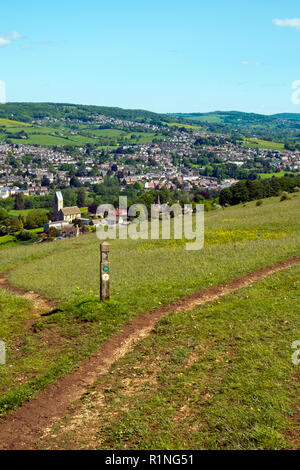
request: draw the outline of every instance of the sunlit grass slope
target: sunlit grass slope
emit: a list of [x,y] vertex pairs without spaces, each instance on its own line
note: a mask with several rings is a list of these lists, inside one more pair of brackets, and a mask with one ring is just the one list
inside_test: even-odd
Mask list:
[[296,196],[281,203],[277,197],[264,201],[262,206],[258,207],[253,203],[207,213],[205,225],[206,234],[205,247],[199,251],[186,251],[182,241],[157,241],[145,240],[111,241],[111,288],[112,300],[108,303],[99,303],[99,240],[92,234],[72,240],[3,249],[0,253],[0,272],[8,272],[9,282],[23,288],[40,292],[49,298],[59,300],[59,311],[37,321],[33,330],[25,326],[32,316],[29,303],[17,296],[0,291],[0,338],[7,343],[7,365],[1,367],[0,384],[0,415],[17,407],[47,385],[74,368],[78,362],[98,348],[127,322],[139,313],[154,309],[163,304],[188,295],[201,289],[239,276],[258,268],[276,263],[286,258],[300,254],[299,217],[300,196]]
[[[132,313],[155,307],[159,304],[184,296],[208,286],[239,276],[257,268],[277,262],[300,253],[300,237],[299,233],[300,221],[300,198],[298,194],[290,200],[279,202],[279,198],[266,199],[261,207],[257,207],[254,203],[212,212],[206,214],[205,229],[205,248],[199,251],[186,251],[183,241],[119,240],[111,240],[111,276],[112,298],[126,304]],[[43,245],[8,249],[0,262],[0,271],[11,267],[15,268],[9,274],[9,281],[20,287],[41,292],[50,298],[65,300],[77,298],[79,293],[86,295],[92,291],[96,294],[99,288],[99,239],[94,234],[74,240]]]
[[20,122],[18,121],[11,120],[0,118],[0,126],[10,127],[21,126],[29,126],[29,124]]
[[300,297],[300,267],[296,266],[194,311],[171,314],[161,320],[151,335],[136,346],[134,350],[112,367],[110,374],[101,378],[76,407],[75,418],[70,415],[57,424],[40,444],[41,448],[84,449],[209,449],[221,450],[286,449],[300,448],[297,420],[299,409],[299,367],[292,363],[292,343],[300,337],[299,301]]

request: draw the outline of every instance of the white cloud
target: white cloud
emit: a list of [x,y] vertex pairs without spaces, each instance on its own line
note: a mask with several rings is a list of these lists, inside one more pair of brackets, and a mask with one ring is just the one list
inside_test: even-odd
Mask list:
[[10,44],[11,42],[10,40],[0,36],[0,47],[4,47]]
[[252,66],[259,66],[263,64],[261,62],[249,61],[241,61],[242,66],[243,65]]
[[3,36],[0,35],[0,49],[2,46],[2,48],[7,46],[11,44],[14,41],[21,39],[21,38],[20,34],[16,31],[12,31],[9,35]]
[[300,29],[300,18],[294,18],[288,19],[288,18],[286,19],[273,19],[273,24],[274,24],[279,27],[288,27],[298,29]]

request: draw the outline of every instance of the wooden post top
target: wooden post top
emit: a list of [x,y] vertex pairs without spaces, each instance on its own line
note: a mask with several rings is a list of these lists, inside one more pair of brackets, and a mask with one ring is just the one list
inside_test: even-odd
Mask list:
[[109,252],[110,250],[110,244],[106,242],[104,242],[99,246],[101,247],[101,251],[104,252]]

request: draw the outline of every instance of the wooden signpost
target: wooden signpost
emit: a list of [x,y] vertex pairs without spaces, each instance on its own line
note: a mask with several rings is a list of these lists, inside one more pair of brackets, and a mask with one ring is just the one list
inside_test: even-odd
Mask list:
[[100,246],[100,300],[102,301],[109,300],[110,298],[110,270],[109,257],[110,247],[109,243],[105,242],[103,242]]

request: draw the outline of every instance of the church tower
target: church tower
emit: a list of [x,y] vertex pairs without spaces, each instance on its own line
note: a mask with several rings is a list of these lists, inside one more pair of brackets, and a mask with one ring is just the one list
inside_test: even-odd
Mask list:
[[59,192],[56,192],[54,200],[54,216],[55,220],[59,220],[59,213],[63,208],[64,207],[63,198],[61,191],[57,191]]

